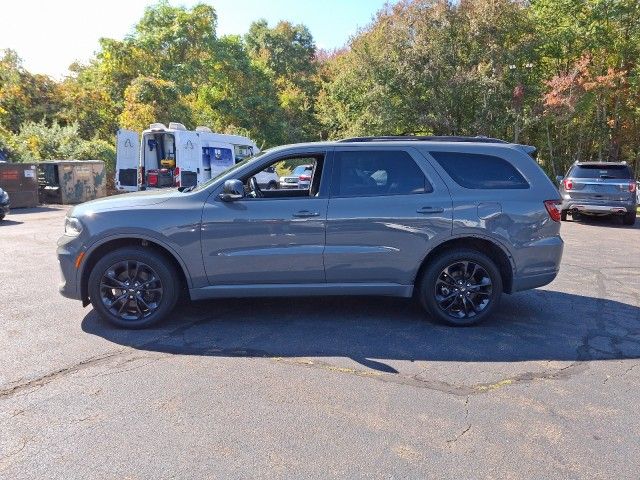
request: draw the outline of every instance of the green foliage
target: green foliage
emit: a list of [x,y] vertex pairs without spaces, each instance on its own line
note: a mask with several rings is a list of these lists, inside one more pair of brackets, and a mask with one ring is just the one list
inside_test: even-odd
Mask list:
[[95,159],[105,161],[108,169],[113,171],[115,164],[115,148],[113,144],[99,139],[85,140],[80,137],[78,123],[63,126],[54,121],[50,126],[42,122],[28,122],[23,125],[18,133],[4,137],[6,144],[9,149],[11,161],[28,162],[58,159],[62,160],[73,159],[77,160],[84,159]]
[[312,73],[314,68],[315,44],[312,36],[305,25],[294,25],[285,21],[281,21],[273,29],[269,28],[266,20],[261,20],[251,24],[245,40],[249,54],[264,66],[277,78],[285,78],[294,79],[304,73]]
[[640,166],[640,109],[640,4],[635,0],[537,0],[532,3],[531,10],[544,41],[540,44],[541,63],[545,71],[544,91],[540,98],[547,135],[538,142],[546,147],[545,155],[553,161],[552,169],[562,173],[574,160],[625,160],[633,164],[637,171]]
[[33,75],[23,68],[21,61],[14,50],[0,50],[0,125],[6,129],[15,132],[24,121],[38,121],[51,116],[60,110],[61,104],[57,83],[45,75]]
[[[513,89],[522,83],[526,90],[531,90],[535,75],[523,66],[534,62],[533,53],[532,24],[523,6],[506,0],[487,1],[469,0],[459,4],[431,1],[402,2],[381,12],[372,26],[353,39],[348,51],[330,60],[332,73],[330,80],[325,83],[318,114],[332,137],[345,135],[421,133],[513,137],[515,116],[524,106],[514,102]],[[508,65],[516,65],[517,73],[511,70]]]
[[70,159],[89,160],[101,160],[105,162],[105,167],[108,172],[115,172],[116,153],[114,143],[99,139],[94,139],[90,140],[81,140],[76,146],[69,156]]
[[280,109],[280,120],[284,126],[281,137],[283,143],[288,143],[319,139],[319,127],[315,114],[315,102],[318,92],[319,84],[317,76],[317,65],[315,59],[315,44],[309,30],[303,25],[293,25],[289,22],[281,21],[273,28],[269,28],[265,19],[253,23],[244,39],[250,56],[254,63],[265,71],[277,90],[277,96]]
[[125,128],[140,131],[146,128],[153,122],[162,122],[166,124],[173,120],[187,125],[191,125],[191,113],[189,109],[184,103],[174,82],[151,77],[145,77],[141,76],[132,81],[124,92],[125,106],[119,117],[119,124]]
[[210,81],[200,86],[195,93],[188,98],[197,124],[210,126],[217,131],[228,133],[247,132],[260,144],[274,145],[283,141],[283,132],[286,126],[282,118],[282,111],[278,103],[277,90],[264,70],[250,60],[240,38],[236,36],[228,36],[219,40],[217,48],[218,62],[210,74]]

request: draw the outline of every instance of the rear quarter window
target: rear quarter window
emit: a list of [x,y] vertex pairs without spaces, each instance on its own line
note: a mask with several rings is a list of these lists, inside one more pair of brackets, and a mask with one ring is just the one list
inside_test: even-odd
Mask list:
[[434,151],[429,153],[455,182],[464,188],[473,189],[529,189],[529,183],[511,163],[504,159],[496,156],[483,154]]

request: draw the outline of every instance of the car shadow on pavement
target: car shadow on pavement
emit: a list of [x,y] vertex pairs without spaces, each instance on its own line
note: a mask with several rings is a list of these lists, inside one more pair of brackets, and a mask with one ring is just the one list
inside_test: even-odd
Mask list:
[[1,220],[0,221],[0,227],[5,226],[18,225],[24,223],[20,221],[15,221],[5,217],[5,219]]
[[26,214],[47,212],[61,210],[65,210],[71,207],[68,205],[64,205],[57,204],[53,205],[40,205],[35,207],[17,208],[12,209],[12,213],[17,214]]
[[577,220],[570,220],[573,222],[579,224],[608,227],[610,228],[633,229],[640,229],[640,220],[636,221],[636,222],[633,226],[627,225],[622,224],[622,217],[618,216],[589,216],[583,215]]
[[640,307],[619,302],[546,290],[536,290],[504,297],[499,310],[493,318],[476,327],[454,328],[431,322],[413,300],[379,297],[332,297],[217,300],[180,305],[170,321],[148,330],[124,330],[109,326],[92,309],[83,319],[82,328],[85,332],[102,337],[112,342],[142,350],[185,355],[258,357],[348,357],[370,368],[385,372],[397,372],[384,360],[479,362],[515,362],[531,360],[550,360],[565,361],[640,358]]

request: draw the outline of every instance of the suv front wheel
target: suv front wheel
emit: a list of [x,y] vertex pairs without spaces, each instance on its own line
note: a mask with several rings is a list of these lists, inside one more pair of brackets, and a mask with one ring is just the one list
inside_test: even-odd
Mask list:
[[423,306],[431,316],[445,323],[456,326],[467,326],[477,324],[492,314],[498,305],[503,288],[501,275],[494,261],[478,251],[464,249],[442,253],[430,262],[424,273],[419,286],[418,296]]
[[179,284],[176,273],[165,257],[149,248],[137,247],[127,247],[111,252],[100,259],[93,268],[89,277],[88,290],[91,302],[95,310],[105,319],[116,326],[126,328],[145,328],[166,318],[175,306],[179,295]]

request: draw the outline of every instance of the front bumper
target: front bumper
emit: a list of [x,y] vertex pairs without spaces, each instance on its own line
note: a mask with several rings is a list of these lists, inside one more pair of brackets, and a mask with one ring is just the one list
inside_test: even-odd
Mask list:
[[82,300],[80,285],[80,278],[79,269],[76,268],[76,263],[78,256],[83,249],[78,245],[77,238],[66,236],[62,236],[58,241],[57,255],[62,276],[62,281],[59,287],[59,291],[64,297],[78,300]]
[[2,204],[4,205],[0,205],[0,213],[1,215],[5,215],[9,213],[10,211],[10,204]]

